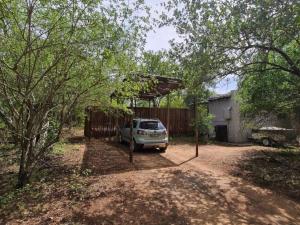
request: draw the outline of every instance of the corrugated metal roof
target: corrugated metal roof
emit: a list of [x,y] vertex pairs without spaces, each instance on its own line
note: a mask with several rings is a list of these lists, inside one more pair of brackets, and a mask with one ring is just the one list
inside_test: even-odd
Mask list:
[[[139,92],[136,97],[142,99],[153,99],[157,97],[164,96],[170,93],[175,90],[182,89],[184,88],[183,82],[181,79],[170,77],[166,77],[154,75],[137,74],[133,74],[134,78],[133,77],[133,81],[137,82],[146,87]],[[110,96],[115,97],[119,95],[118,91],[116,91]]]
[[209,103],[210,101],[214,101],[222,99],[231,98],[231,97],[233,93],[233,91],[230,92],[225,94],[219,94],[211,97],[208,99]]

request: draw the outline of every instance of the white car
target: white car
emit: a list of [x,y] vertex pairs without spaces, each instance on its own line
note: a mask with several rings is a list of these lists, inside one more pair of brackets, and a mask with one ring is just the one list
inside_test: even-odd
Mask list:
[[[163,151],[167,150],[168,142],[168,136],[167,131],[165,127],[161,122],[160,120],[156,119],[151,119],[135,118],[137,119],[133,119],[133,134],[134,146],[134,150],[136,150],[144,148],[158,148]],[[120,129],[120,142],[125,142],[130,143],[130,122],[128,122],[125,126]]]

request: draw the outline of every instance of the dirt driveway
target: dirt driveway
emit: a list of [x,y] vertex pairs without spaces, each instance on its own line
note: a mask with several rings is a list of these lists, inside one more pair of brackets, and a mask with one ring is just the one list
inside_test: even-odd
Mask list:
[[[273,188],[266,189],[240,176],[234,175],[241,169],[238,165],[252,153],[262,152],[262,148],[257,146],[239,147],[212,145],[204,145],[199,147],[199,157],[195,158],[195,146],[186,142],[178,142],[171,144],[166,152],[159,152],[155,150],[146,150],[134,153],[134,164],[129,164],[128,159],[128,146],[121,145],[101,140],[93,139],[85,143],[81,141],[77,151],[71,151],[63,156],[66,163],[56,169],[55,179],[40,183],[38,187],[30,189],[30,193],[19,196],[25,199],[26,204],[17,204],[18,208],[22,208],[22,217],[13,204],[3,218],[4,224],[63,224],[67,225],[80,224],[118,224],[123,225],[134,224],[138,225],[203,224],[265,224],[276,224],[285,225],[300,224],[300,201],[272,191]],[[75,169],[66,169],[70,166],[78,168],[82,175],[71,172]]]
[[145,151],[134,153],[134,165],[128,163],[127,147],[103,142],[93,139],[88,145],[82,167],[92,169],[93,179],[88,189],[93,193],[102,193],[101,197],[96,197],[85,203],[84,208],[78,208],[69,221],[91,224],[290,224],[300,224],[300,205],[286,197],[278,195],[269,190],[258,187],[241,179],[231,175],[237,162],[250,152],[258,151],[262,148],[256,146],[242,147],[207,145],[199,147],[199,158],[194,158],[195,150],[192,144],[179,143],[171,145],[165,153],[153,151]]

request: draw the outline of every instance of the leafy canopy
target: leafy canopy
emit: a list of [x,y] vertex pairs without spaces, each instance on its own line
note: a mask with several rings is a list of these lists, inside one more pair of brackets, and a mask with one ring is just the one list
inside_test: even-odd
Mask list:
[[[258,68],[251,65],[264,65],[263,70],[268,71],[284,71],[293,76],[300,77],[300,66],[299,62],[300,44],[300,2],[296,0],[279,1],[269,0],[255,1],[257,0],[247,0],[243,1],[235,0],[230,1],[208,0],[201,1],[181,0],[171,0],[164,4],[166,8],[169,12],[162,15],[161,17],[163,24],[171,24],[175,26],[183,41],[179,43],[173,43],[173,48],[178,57],[193,65],[194,69],[198,71],[198,76],[207,77],[204,79],[231,74],[242,75],[253,71]],[[264,57],[257,57],[258,54]]]
[[33,170],[43,159],[50,150],[54,143],[58,141],[62,128],[78,104],[87,104],[100,99],[105,100],[109,99],[109,92],[114,85],[118,85],[118,77],[122,74],[127,75],[134,65],[134,56],[138,47],[144,43],[144,33],[147,29],[147,13],[142,14],[146,16],[138,16],[137,11],[146,10],[139,0],[129,5],[126,0],[105,2],[90,0],[59,1],[37,0],[20,1],[14,0],[5,0],[0,2],[0,117],[12,135],[16,144],[19,148],[20,163],[19,178],[19,186],[23,186],[28,181]]

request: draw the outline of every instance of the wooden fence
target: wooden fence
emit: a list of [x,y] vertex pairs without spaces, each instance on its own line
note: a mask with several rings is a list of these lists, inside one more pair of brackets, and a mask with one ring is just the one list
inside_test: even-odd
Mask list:
[[[116,112],[112,113],[106,113],[99,110],[93,109],[89,109],[87,112],[87,116],[85,120],[85,127],[84,132],[86,137],[92,137],[96,138],[103,137],[108,137],[116,135],[117,126],[123,126],[126,122],[130,120],[130,116],[126,115],[118,115],[118,117]],[[189,135],[193,133],[193,129],[192,124],[194,117],[194,112],[189,109],[184,109],[170,108],[170,115],[169,122],[170,120],[169,129],[169,134],[172,136]],[[139,107],[134,109],[134,118],[157,118],[161,120],[163,124],[167,127],[167,120],[168,108],[151,108]]]

